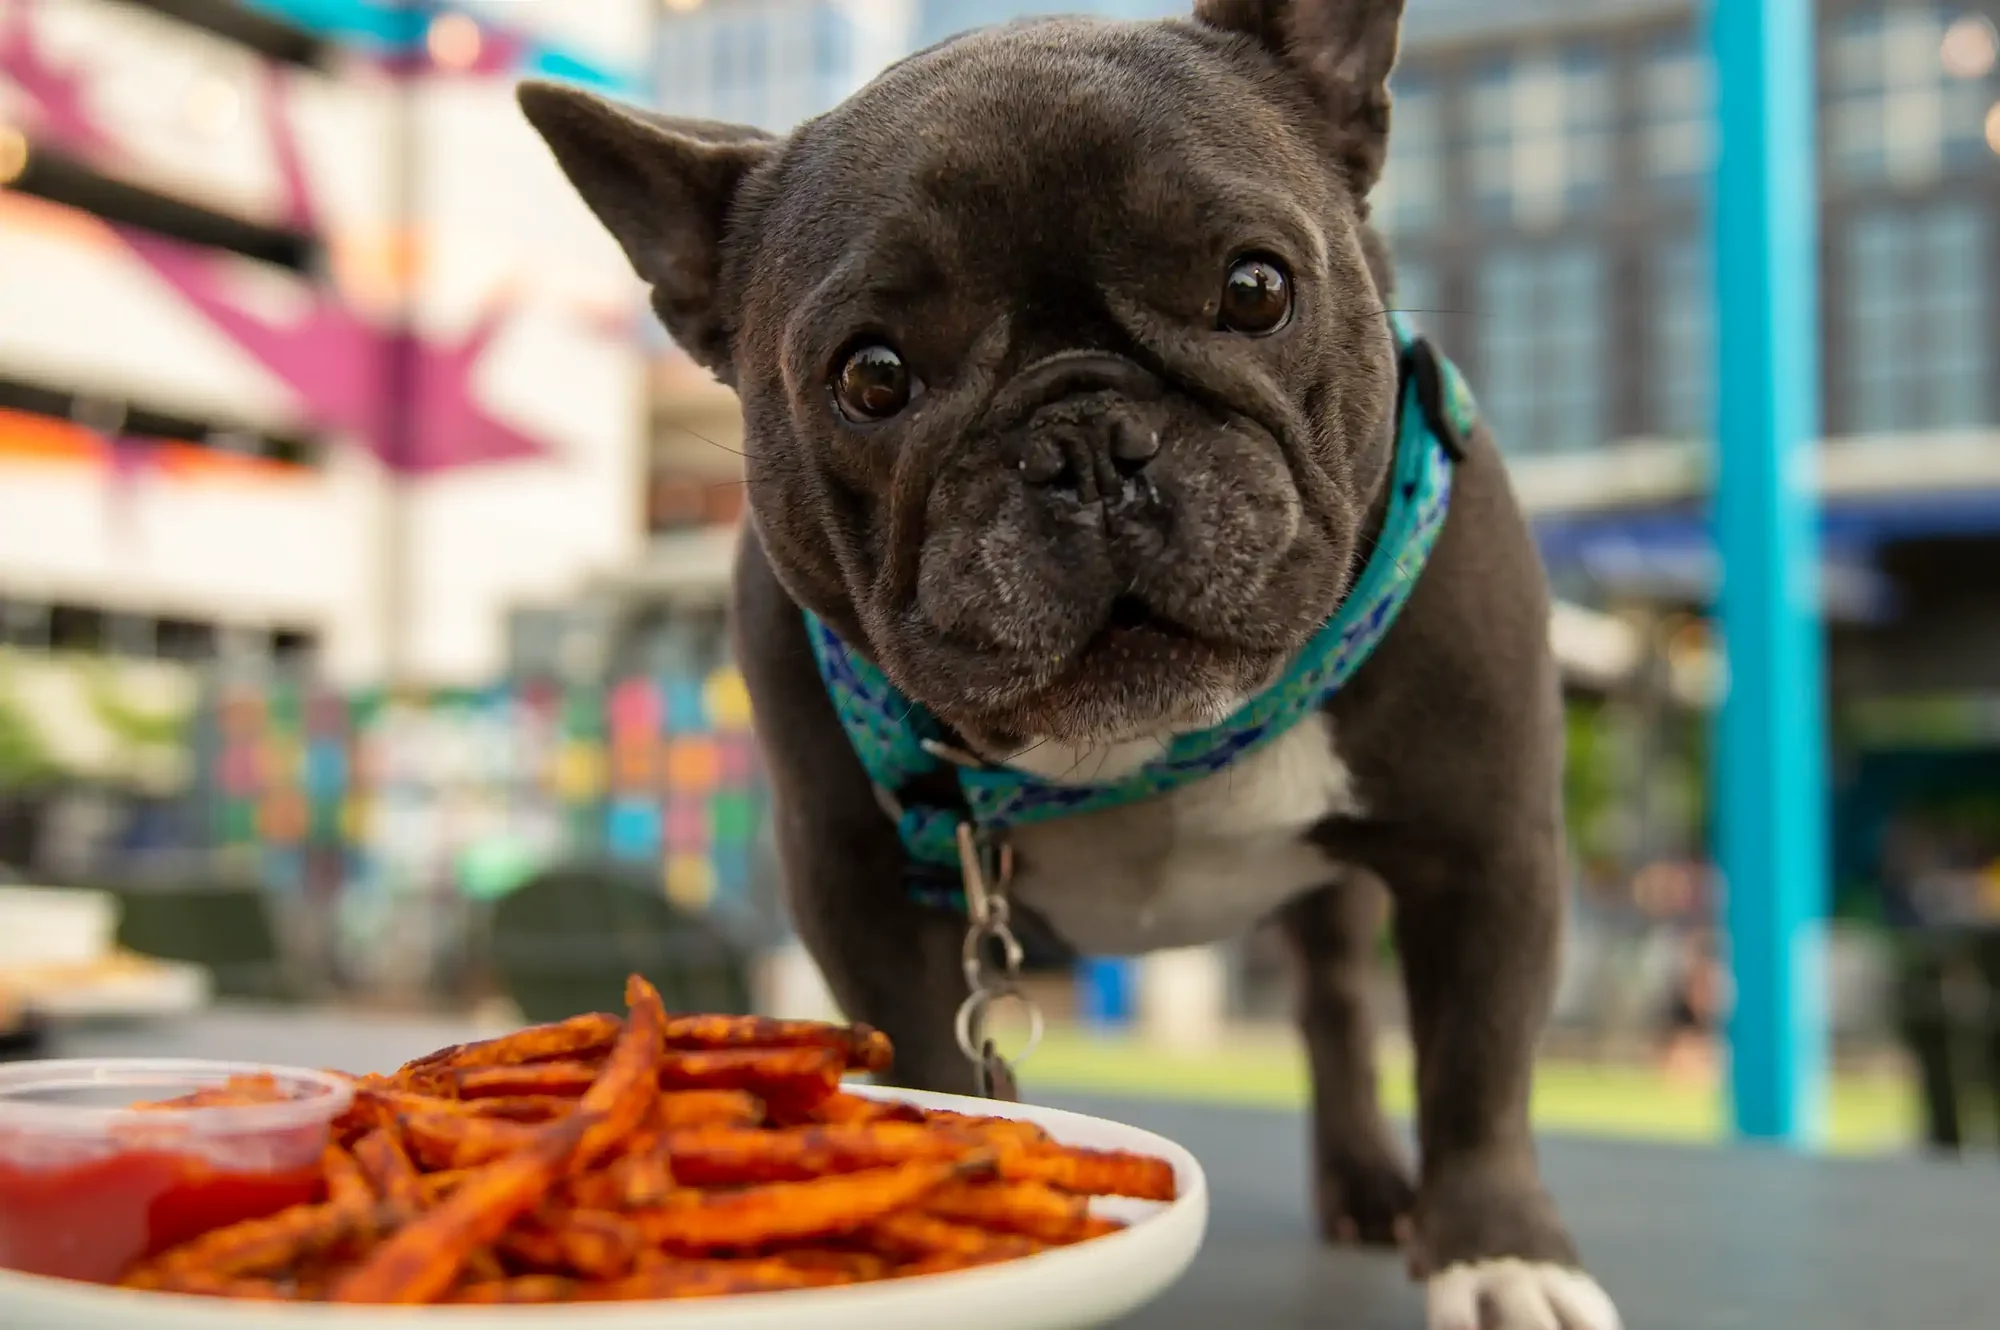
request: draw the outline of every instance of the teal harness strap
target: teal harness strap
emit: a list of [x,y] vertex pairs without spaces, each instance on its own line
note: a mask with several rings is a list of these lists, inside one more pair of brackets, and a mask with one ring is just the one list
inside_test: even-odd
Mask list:
[[1281,678],[1215,727],[1175,737],[1164,754],[1124,779],[1104,784],[1065,786],[1005,766],[956,767],[964,809],[904,805],[899,797],[915,780],[948,764],[929,747],[946,741],[943,727],[809,611],[805,619],[819,669],[846,734],[870,779],[898,817],[898,832],[913,864],[957,874],[957,826],[969,817],[983,833],[998,836],[1015,827],[1153,798],[1215,774],[1316,711],[1351,678],[1385,636],[1408,598],[1442,530],[1450,499],[1452,469],[1476,423],[1476,410],[1461,375],[1393,315],[1402,358],[1398,427],[1389,506],[1377,547],[1334,617],[1308,642]]

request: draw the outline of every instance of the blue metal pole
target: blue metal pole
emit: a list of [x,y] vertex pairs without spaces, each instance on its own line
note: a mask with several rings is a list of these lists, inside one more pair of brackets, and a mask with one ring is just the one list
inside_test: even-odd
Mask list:
[[1719,419],[1714,521],[1722,571],[1720,614],[1729,680],[1717,737],[1715,818],[1735,992],[1730,1034],[1732,1111],[1738,1135],[1805,1145],[1821,1130],[1826,1048],[1823,949],[1826,902],[1824,685],[1818,602],[1813,448],[1818,435],[1817,196],[1815,161],[1815,37],[1812,0],[1711,0],[1721,150],[1714,191]]

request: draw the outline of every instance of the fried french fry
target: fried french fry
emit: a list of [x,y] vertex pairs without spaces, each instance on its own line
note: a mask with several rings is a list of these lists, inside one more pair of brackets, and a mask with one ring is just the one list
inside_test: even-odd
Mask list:
[[946,1274],[1017,1259],[1034,1253],[1015,1250],[1002,1246],[996,1246],[972,1255],[938,1255],[893,1266],[887,1278],[900,1279]]
[[167,1278],[150,1291],[191,1296],[221,1298],[250,1301],[289,1301],[296,1295],[296,1287],[285,1281],[266,1279],[235,1278],[215,1275],[205,1271],[185,1271]]
[[607,1280],[623,1277],[631,1271],[644,1244],[644,1239],[637,1226],[625,1217],[609,1212],[584,1210],[567,1214],[551,1228],[564,1267],[590,1279]]
[[377,1128],[354,1143],[354,1160],[374,1193],[390,1205],[401,1221],[407,1221],[424,1207],[426,1200],[422,1179],[393,1129]]
[[1026,1144],[1048,1143],[1050,1139],[1046,1131],[1034,1123],[999,1117],[970,1115],[944,1110],[922,1111],[923,1120],[941,1127],[948,1127],[984,1140],[998,1142],[1011,1140]]
[[672,1053],[664,1059],[659,1083],[669,1090],[728,1089],[745,1090],[768,1099],[782,1098],[810,1106],[835,1092],[845,1067],[844,1055],[836,1048],[804,1047],[767,1050],[759,1049]]
[[478,1248],[468,1256],[462,1272],[462,1280],[467,1283],[493,1282],[507,1278],[507,1272],[492,1248]]
[[503,1097],[582,1096],[598,1078],[598,1068],[594,1064],[576,1061],[552,1061],[515,1066],[463,1069],[445,1073],[459,1097],[468,1100]]
[[587,1060],[583,1055],[608,1049],[619,1035],[624,1023],[620,1017],[606,1013],[589,1013],[553,1023],[530,1027],[496,1038],[448,1047],[407,1064],[397,1076],[425,1077],[457,1069],[502,1067],[557,1060]]
[[579,1285],[578,1296],[584,1301],[649,1301],[725,1296],[735,1294],[782,1291],[840,1282],[821,1273],[802,1270],[772,1260],[740,1261],[675,1261],[656,1265],[615,1282]]
[[420,1176],[420,1194],[425,1205],[434,1204],[472,1178],[477,1170],[471,1169],[457,1169],[426,1173]]
[[400,1117],[429,1114],[501,1117],[519,1121],[543,1121],[576,1110],[576,1099],[564,1096],[483,1096],[469,1100],[450,1095],[379,1089],[357,1092],[357,1099],[365,1102],[363,1109],[378,1126]]
[[923,1111],[910,1105],[890,1100],[879,1100],[845,1092],[836,1092],[815,1104],[807,1115],[810,1120],[829,1125],[859,1122],[890,1121],[917,1122],[925,1121]]
[[866,1122],[840,1125],[773,1130],[711,1128],[667,1133],[664,1139],[676,1179],[685,1184],[705,1186],[800,1180],[916,1161],[963,1160],[979,1152],[980,1146],[956,1135],[909,1123]]
[[841,1282],[869,1282],[883,1278],[889,1273],[890,1265],[886,1258],[873,1252],[832,1248],[791,1248],[772,1252],[766,1259],[804,1272],[834,1276]]
[[530,1146],[542,1130],[540,1126],[477,1116],[452,1114],[426,1114],[402,1119],[400,1124],[414,1154],[429,1168],[446,1170],[477,1167],[505,1157]]
[[579,1110],[597,1118],[577,1148],[572,1167],[586,1170],[647,1122],[660,1095],[660,1071],[664,1053],[663,1037],[668,1018],[659,994],[652,984],[636,974],[629,977],[625,994],[631,1012],[596,1081],[582,1096]]
[[1037,1182],[1014,1183],[949,1183],[925,1199],[922,1209],[929,1216],[997,1232],[1014,1234],[1057,1246],[1083,1239],[1090,1216],[1087,1197],[1067,1193]]
[[1041,1251],[1046,1245],[1021,1235],[997,1233],[985,1228],[955,1223],[925,1213],[903,1212],[887,1215],[869,1227],[868,1240],[889,1252],[915,1261],[942,1257],[971,1262],[992,1259],[1012,1259]]
[[793,1183],[783,1183],[724,1191],[680,1190],[671,1195],[666,1205],[632,1215],[648,1243],[678,1249],[705,1250],[747,1248],[835,1237],[865,1229],[884,1217],[911,1206],[960,1172],[961,1166],[949,1163],[921,1162]]
[[677,1185],[668,1156],[658,1149],[646,1153],[630,1155],[615,1162],[606,1174],[615,1187],[620,1209],[638,1209],[664,1204]]
[[1086,1219],[1077,1240],[1084,1241],[1112,1235],[1124,1231],[1128,1226],[1122,1221],[1106,1216],[1091,1214]]
[[496,1096],[467,1101],[449,1100],[460,1112],[524,1123],[544,1123],[577,1111],[579,1105],[575,1098],[557,1095],[525,1095],[521,1096]]
[[621,1186],[607,1169],[565,1179],[551,1192],[550,1203],[562,1209],[619,1211],[625,1209]]
[[556,1181],[593,1119],[581,1114],[537,1129],[537,1139],[531,1147],[478,1171],[432,1209],[385,1240],[359,1266],[342,1276],[328,1291],[328,1301],[340,1303],[414,1304],[435,1301],[453,1287],[471,1252],[496,1240],[518,1216],[533,1209]]
[[326,1183],[327,1201],[336,1204],[365,1205],[377,1199],[377,1194],[366,1175],[352,1154],[337,1143],[329,1143],[322,1154],[322,1168]]
[[136,1265],[119,1281],[127,1287],[157,1289],[167,1282],[197,1273],[223,1279],[261,1276],[283,1270],[294,1263],[324,1251],[377,1223],[380,1206],[325,1203],[291,1208],[270,1217],[246,1221],[216,1229]]
[[599,1281],[619,1278],[632,1271],[645,1243],[636,1226],[621,1216],[601,1211],[579,1210],[561,1214],[540,1213],[520,1219],[497,1243],[502,1254],[519,1265],[544,1272],[571,1273]]
[[562,1273],[568,1270],[567,1259],[553,1227],[520,1219],[496,1240],[495,1247],[505,1260],[517,1268],[540,1273]]
[[893,1049],[885,1035],[866,1025],[843,1026],[813,1022],[779,1020],[748,1016],[681,1016],[670,1019],[665,1032],[665,1043],[669,1049],[688,1050],[764,1049],[809,1047],[839,1050],[849,1069],[877,1072],[887,1071],[893,1060]]
[[711,1126],[755,1126],[764,1119],[764,1105],[754,1096],[742,1090],[691,1090],[662,1093],[654,1103],[651,1120],[656,1128],[671,1129]]
[[565,1303],[580,1300],[576,1280],[556,1275],[528,1275],[524,1276],[470,1282],[454,1291],[447,1300],[453,1303],[490,1305]]
[[1116,1196],[1171,1203],[1177,1197],[1177,1187],[1171,1164],[1162,1159],[1116,1151],[1100,1151],[1052,1145],[1020,1146],[1002,1142],[995,1153],[999,1177],[1011,1182],[1039,1182],[1081,1195]]

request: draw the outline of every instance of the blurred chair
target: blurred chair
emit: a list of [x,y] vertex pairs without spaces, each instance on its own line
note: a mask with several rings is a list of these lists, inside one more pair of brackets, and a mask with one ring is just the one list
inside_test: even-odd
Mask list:
[[159,959],[197,963],[210,971],[216,996],[270,1001],[292,1001],[300,996],[298,985],[292,981],[263,891],[253,886],[206,884],[108,887],[119,899],[122,911],[117,937],[120,947]]
[[631,972],[643,975],[659,988],[670,1011],[744,1013],[751,1011],[750,964],[746,949],[703,915],[678,908],[663,896],[656,873],[612,864],[570,864],[544,871],[495,904],[487,949],[491,965],[511,998],[531,1022],[556,1020],[585,1011],[622,1011],[624,981]]

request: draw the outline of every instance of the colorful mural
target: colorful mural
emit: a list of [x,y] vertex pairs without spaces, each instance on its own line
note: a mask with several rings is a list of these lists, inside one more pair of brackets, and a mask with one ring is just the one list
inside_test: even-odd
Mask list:
[[442,893],[501,895],[540,866],[560,858],[603,858],[660,866],[662,891],[692,909],[747,906],[761,801],[746,693],[738,675],[724,670],[708,678],[631,678],[608,688],[522,683],[471,691],[345,695],[290,686],[223,688],[208,711],[196,737],[201,800],[217,851],[258,861],[263,879],[280,891],[326,889],[397,896]]

